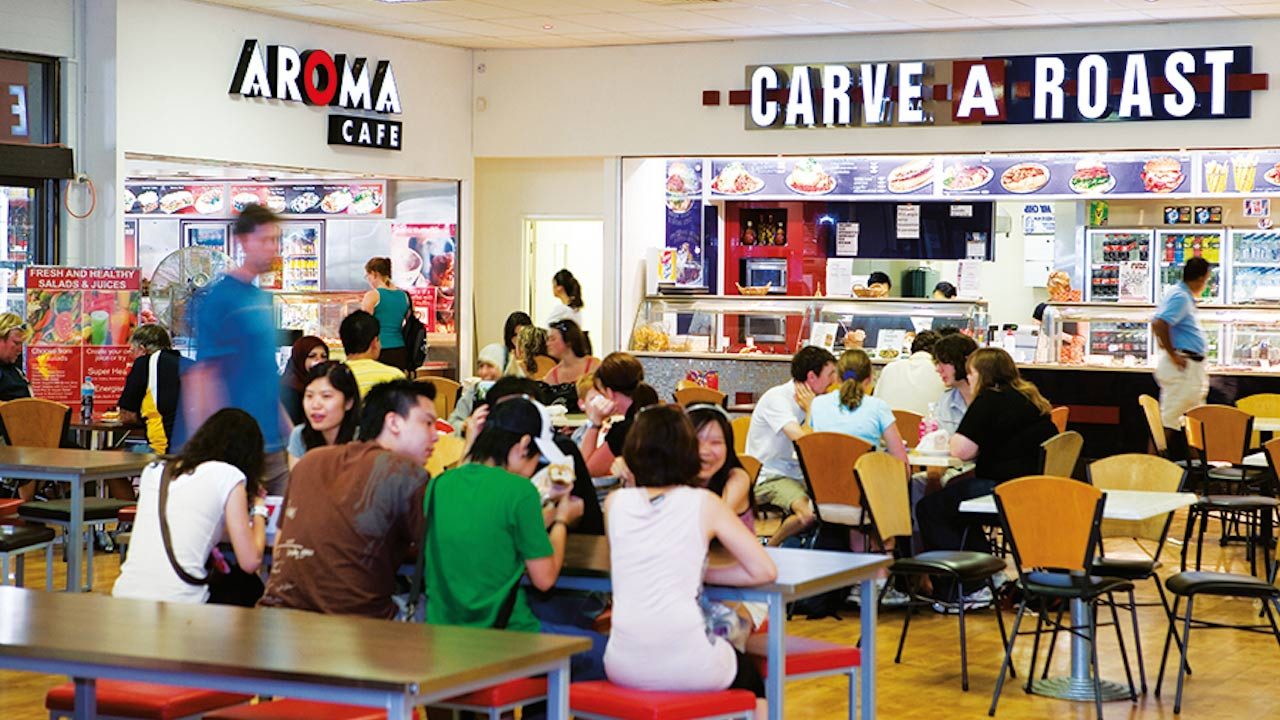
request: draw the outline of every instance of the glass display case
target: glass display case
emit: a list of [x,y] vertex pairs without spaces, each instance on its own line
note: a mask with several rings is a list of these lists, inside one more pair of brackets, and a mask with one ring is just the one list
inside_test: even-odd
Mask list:
[[[1150,330],[1150,323],[1156,307],[1149,304],[1123,304],[1049,303],[1046,307],[1043,322],[1044,347],[1037,360],[1052,364],[1114,368],[1151,368],[1157,360],[1157,343]],[[1199,307],[1198,317],[1205,331],[1208,345],[1207,360],[1211,371],[1227,372],[1280,371],[1280,305],[1220,305]]]
[[908,349],[915,332],[949,326],[979,338],[987,322],[987,302],[983,300],[931,300],[925,299],[745,296],[648,296],[640,305],[629,344],[631,352],[791,355],[804,345],[815,344],[835,350],[846,346],[846,336],[853,334],[849,344],[874,350],[873,356],[888,360]]
[[305,334],[319,337],[332,347],[340,347],[339,326],[344,318],[353,311],[359,309],[363,293],[359,292],[273,292],[276,327],[285,330],[298,330]]

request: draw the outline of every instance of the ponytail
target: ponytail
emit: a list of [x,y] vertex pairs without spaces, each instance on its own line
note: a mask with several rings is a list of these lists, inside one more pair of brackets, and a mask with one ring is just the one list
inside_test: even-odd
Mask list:
[[839,399],[842,406],[849,410],[856,410],[860,405],[866,393],[862,384],[871,376],[872,364],[868,355],[862,349],[850,349],[843,352],[837,363],[837,371],[841,378],[841,384],[839,388]]
[[562,269],[553,276],[553,281],[564,290],[569,299],[568,306],[575,310],[580,310],[585,306],[581,296],[581,287],[579,282],[568,269]]

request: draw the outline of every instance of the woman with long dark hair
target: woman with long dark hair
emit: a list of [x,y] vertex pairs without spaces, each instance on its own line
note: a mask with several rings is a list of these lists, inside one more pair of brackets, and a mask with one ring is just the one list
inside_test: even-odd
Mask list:
[[281,378],[281,401],[292,423],[296,425],[303,422],[302,394],[306,384],[309,371],[317,365],[329,360],[329,350],[327,344],[319,337],[308,335],[300,338],[293,344],[290,359]]
[[293,467],[307,451],[320,447],[349,443],[355,439],[360,411],[360,397],[357,382],[350,368],[341,362],[331,361],[316,366],[310,371],[303,397],[305,420],[293,429],[288,442],[289,468]]
[[726,412],[721,407],[707,403],[699,403],[688,408],[689,417],[693,424],[698,442],[698,456],[701,464],[698,477],[703,487],[718,495],[742,521],[745,526],[754,532],[754,501],[750,479],[736,452],[732,424]]
[[[264,550],[267,512],[260,484],[264,465],[263,436],[254,418],[241,409],[225,408],[212,415],[186,443],[180,455],[150,464],[142,473],[137,511],[127,555],[112,593],[118,597],[192,603],[207,602],[210,587],[186,583],[171,564],[161,532],[160,513],[164,513],[175,560],[191,577],[204,578],[209,554],[224,533],[231,542],[239,568],[251,574],[260,567]],[[164,508],[160,503],[163,476],[169,477]]]
[[580,283],[568,269],[560,269],[553,277],[553,293],[560,302],[551,310],[547,323],[549,327],[560,320],[572,320],[579,328],[583,326],[582,310],[584,305]]
[[591,349],[585,334],[577,323],[571,320],[557,320],[551,324],[547,332],[546,352],[559,363],[542,379],[549,385],[575,383],[583,375],[595,372],[600,364],[599,360],[591,356]]
[[509,314],[504,323],[502,338],[502,342],[489,344],[480,351],[480,357],[494,357],[495,351],[501,362],[498,368],[501,374],[516,374],[514,367],[516,363],[515,348],[521,329],[534,325],[529,315],[522,311],[516,311]]

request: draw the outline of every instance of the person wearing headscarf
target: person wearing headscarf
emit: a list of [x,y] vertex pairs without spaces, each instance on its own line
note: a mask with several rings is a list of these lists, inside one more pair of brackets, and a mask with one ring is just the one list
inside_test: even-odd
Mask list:
[[308,374],[311,368],[329,359],[329,350],[324,341],[317,336],[306,335],[296,341],[292,347],[290,360],[281,378],[281,401],[294,426],[300,424],[305,420],[302,404],[302,397],[307,381]]

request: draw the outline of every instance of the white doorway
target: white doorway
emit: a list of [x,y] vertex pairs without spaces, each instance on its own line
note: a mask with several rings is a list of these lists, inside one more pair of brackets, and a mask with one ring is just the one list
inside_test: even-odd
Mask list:
[[525,233],[529,274],[526,279],[532,318],[537,325],[544,327],[551,312],[560,302],[554,295],[552,289],[552,277],[562,268],[568,269],[578,280],[582,289],[584,330],[589,332],[595,355],[602,356],[604,295],[602,282],[604,258],[604,222],[596,218],[526,218]]

